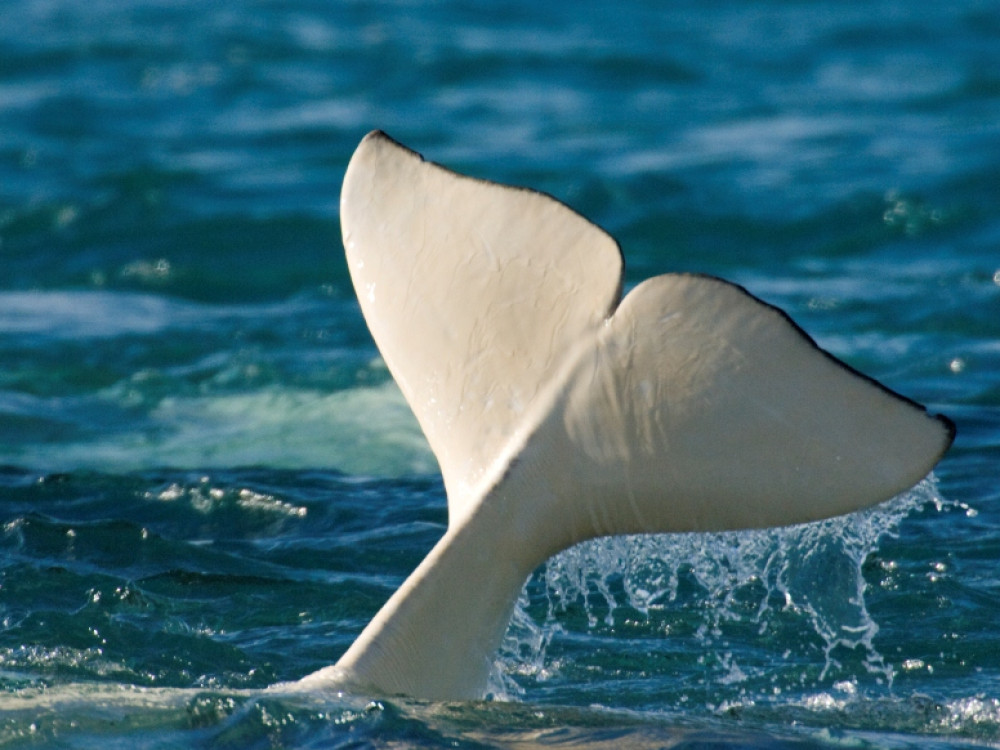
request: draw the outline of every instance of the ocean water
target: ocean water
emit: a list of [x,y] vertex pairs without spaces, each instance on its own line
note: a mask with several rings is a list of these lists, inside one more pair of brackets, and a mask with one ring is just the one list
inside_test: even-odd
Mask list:
[[[5,0],[0,15],[0,747],[616,747],[961,747],[1000,744],[1000,98],[1000,15],[994,2],[617,2],[193,2],[189,0]],[[958,440],[931,477],[898,498],[864,513],[803,527],[739,534],[640,537],[597,541],[559,555],[529,579],[497,660],[487,701],[436,705],[360,695],[278,696],[261,690],[333,662],[444,531],[447,510],[434,458],[378,356],[355,301],[339,242],[338,191],[352,149],[374,127],[460,172],[547,190],[608,229],[624,246],[628,283],[673,270],[720,274],[784,309],[829,352],[957,422]]]

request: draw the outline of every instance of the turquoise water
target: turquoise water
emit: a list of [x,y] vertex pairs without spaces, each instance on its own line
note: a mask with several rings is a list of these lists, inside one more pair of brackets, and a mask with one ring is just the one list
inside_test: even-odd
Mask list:
[[[1000,741],[1000,180],[1000,16],[993,2],[923,3],[763,2],[706,6],[697,3],[197,2],[5,0],[0,30],[0,745],[59,747],[768,747],[959,747]],[[629,283],[674,269],[720,274],[784,309],[831,353],[957,422],[959,439],[930,479],[879,509],[811,526],[759,533],[604,540],[562,554],[528,581],[494,670],[490,701],[440,705],[336,695],[284,697],[259,691],[332,663],[443,532],[447,512],[435,462],[378,356],[357,308],[340,247],[337,201],[346,161],[364,133],[377,127],[452,169],[549,191],[616,234],[626,254]]]

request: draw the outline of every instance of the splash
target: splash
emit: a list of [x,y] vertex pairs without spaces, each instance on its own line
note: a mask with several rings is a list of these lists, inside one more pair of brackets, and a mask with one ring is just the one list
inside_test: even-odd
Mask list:
[[[580,616],[584,634],[597,637],[635,630],[634,623],[646,626],[642,636],[686,637],[693,651],[702,652],[686,669],[702,671],[699,678],[717,685],[768,685],[770,694],[779,695],[783,684],[853,686],[859,675],[891,687],[895,672],[874,644],[879,627],[866,604],[864,566],[885,537],[894,537],[901,522],[914,511],[931,505],[941,510],[944,505],[932,474],[915,488],[873,509],[824,521],[776,529],[720,533],[612,537],[581,544],[554,557],[530,579],[523,590],[493,674],[492,694],[509,698],[521,694],[524,677],[541,684],[560,674],[560,660],[552,655],[554,641],[572,628],[573,612]],[[771,652],[763,658],[748,654],[751,648]]]

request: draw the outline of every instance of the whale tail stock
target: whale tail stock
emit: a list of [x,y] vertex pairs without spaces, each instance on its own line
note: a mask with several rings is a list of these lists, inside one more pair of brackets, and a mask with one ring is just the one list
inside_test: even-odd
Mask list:
[[340,215],[348,265],[370,331],[438,459],[448,497],[449,525],[444,536],[337,663],[300,681],[301,688],[346,687],[424,699],[480,698],[517,595],[530,572],[551,555],[582,540],[612,534],[744,529],[801,523],[850,512],[883,501],[919,482],[946,451],[954,436],[954,425],[851,369],[823,351],[784,314],[731,283],[705,276],[670,274],[647,280],[621,300],[623,263],[618,245],[609,235],[548,195],[462,176],[429,162],[378,131],[366,136],[351,159],[344,181]]

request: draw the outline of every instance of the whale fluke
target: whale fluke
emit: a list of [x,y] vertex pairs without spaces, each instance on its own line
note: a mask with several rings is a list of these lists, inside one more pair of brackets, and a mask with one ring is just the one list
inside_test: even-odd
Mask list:
[[669,274],[646,280],[621,300],[623,260],[614,238],[546,194],[465,177],[425,160],[379,131],[365,137],[349,163],[341,197],[341,220],[348,265],[370,331],[439,461],[448,499],[449,523],[445,535],[337,663],[298,682],[300,688],[348,688],[427,699],[480,698],[519,590],[533,569],[554,553],[588,538],[616,534],[745,529],[807,522],[862,509],[906,490],[927,474],[953,441],[953,424],[858,373],[820,348],[783,313],[729,282],[707,276]]

